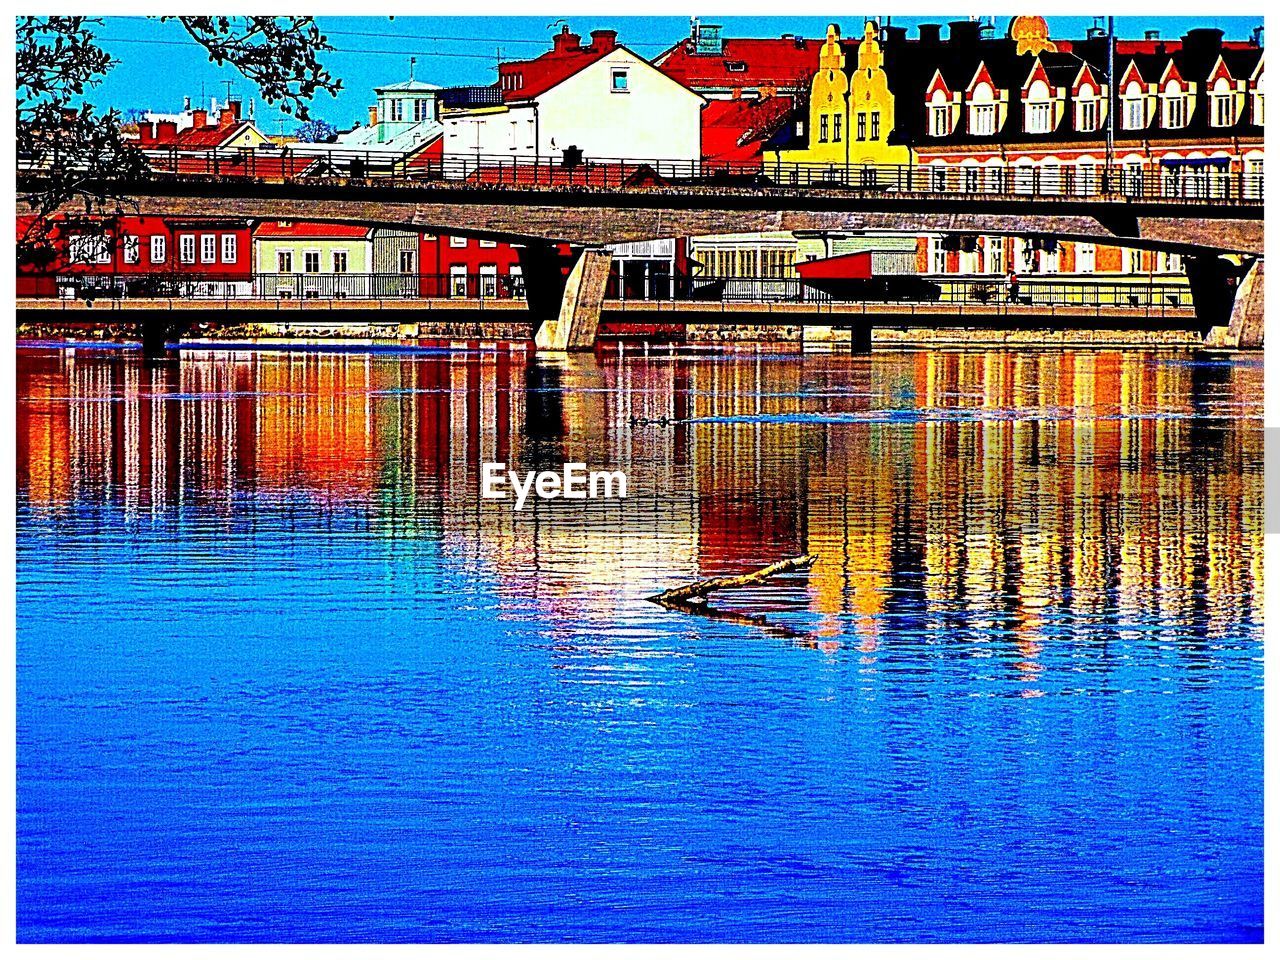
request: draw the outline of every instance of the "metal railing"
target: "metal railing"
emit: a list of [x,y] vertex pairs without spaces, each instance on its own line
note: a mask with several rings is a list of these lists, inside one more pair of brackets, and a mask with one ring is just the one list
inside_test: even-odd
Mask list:
[[146,149],[154,175],[159,178],[244,179],[271,182],[327,182],[423,185],[432,183],[464,187],[519,190],[679,190],[685,188],[764,191],[824,190],[858,194],[960,198],[964,197],[1074,201],[1087,200],[1129,201],[1148,200],[1203,204],[1262,204],[1265,182],[1260,169],[1247,169],[1238,161],[1217,165],[1020,165],[936,164],[875,165],[789,162],[769,159],[746,162],[629,158],[580,158],[561,155],[504,156],[475,154],[444,157],[417,157],[373,151],[262,147],[201,150]]
[[[1129,282],[1032,276],[1013,281],[1001,276],[901,275],[817,285],[797,277],[656,276],[643,285],[631,285],[614,273],[608,280],[604,299],[619,304],[668,302],[710,306],[716,304],[844,304],[935,306],[1016,312],[1024,308],[1092,308],[1100,313],[1111,310],[1159,315],[1193,308],[1187,283],[1139,276]],[[18,297],[53,299],[160,299],[197,301],[356,300],[398,301],[451,300],[479,303],[525,301],[524,279],[519,275],[469,274],[289,273],[179,275],[63,274],[20,277]]]

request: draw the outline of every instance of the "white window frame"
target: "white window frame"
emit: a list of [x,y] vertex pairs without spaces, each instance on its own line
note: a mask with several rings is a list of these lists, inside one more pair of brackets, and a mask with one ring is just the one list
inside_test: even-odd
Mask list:
[[166,259],[166,237],[162,234],[153,234],[150,238],[150,262],[154,264],[164,263]]
[[200,235],[200,262],[203,264],[212,264],[217,262],[217,235],[206,233]]
[[1188,125],[1188,98],[1186,94],[1173,80],[1166,86],[1161,98],[1161,126],[1166,129],[1180,129]]
[[1049,99],[1028,99],[1025,106],[1024,131],[1029,134],[1047,134],[1053,132],[1053,101]]
[[1140,86],[1136,81],[1130,83],[1126,88],[1122,97],[1123,108],[1122,115],[1122,128],[1128,130],[1144,129],[1147,125],[1145,97],[1141,90]]
[[630,94],[629,81],[629,68],[623,67],[612,67],[610,71],[610,92],[613,94]]
[[1090,95],[1086,97],[1082,96],[1077,98],[1076,129],[1081,132],[1092,132],[1097,131],[1100,125],[1101,99],[1094,95],[1091,88]]
[[237,258],[237,238],[235,234],[228,233],[221,236],[221,259],[223,263],[235,263]]
[[413,275],[416,271],[416,265],[417,255],[415,250],[400,250],[398,261],[399,273],[402,275]]
[[975,136],[994,136],[996,132],[997,105],[992,101],[971,102],[969,121],[970,133]]
[[127,264],[137,264],[140,260],[140,239],[137,235],[123,234],[121,237],[121,249],[123,262]]
[[[318,248],[303,249],[303,274],[320,274],[322,264],[321,252]],[[310,269],[313,261],[315,269]]]
[[465,265],[452,265],[450,269],[449,298],[465,298],[467,295],[467,270]]
[[331,272],[335,274],[345,274],[349,272],[349,251],[345,248],[338,248],[331,250]]
[[480,239],[477,244],[481,248],[487,248],[491,249],[497,247],[497,241]]
[[186,264],[194,264],[196,261],[196,235],[189,233],[179,234],[180,262]]
[[935,137],[944,137],[950,134],[950,106],[944,102],[930,102],[929,107],[929,135]]
[[294,272],[293,251],[290,249],[276,249],[276,265],[278,274],[291,274]]
[[450,235],[449,242],[450,247],[455,248],[467,248],[469,238],[465,236]]

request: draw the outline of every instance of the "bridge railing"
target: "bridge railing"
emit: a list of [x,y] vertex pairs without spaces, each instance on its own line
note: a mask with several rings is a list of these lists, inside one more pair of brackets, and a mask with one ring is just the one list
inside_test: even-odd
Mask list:
[[414,185],[433,184],[490,189],[535,190],[676,190],[689,187],[742,191],[830,191],[868,195],[903,195],[952,198],[987,197],[1039,201],[1097,199],[1112,201],[1152,200],[1202,204],[1262,204],[1265,183],[1260,169],[1247,169],[1239,163],[1167,163],[1152,167],[1094,164],[1031,165],[802,163],[768,159],[745,162],[651,158],[604,158],[557,155],[510,156],[474,154],[428,157],[355,150],[324,150],[282,147],[278,149],[145,150],[157,177],[205,179],[247,179],[271,182],[347,182]]
[[[882,277],[831,285],[809,283],[798,277],[651,276],[644,283],[632,283],[614,273],[609,279],[605,299],[623,304],[665,302],[688,304],[692,307],[720,304],[814,304],[849,303],[950,306],[961,310],[1014,312],[1025,307],[1094,309],[1100,316],[1109,310],[1163,315],[1192,308],[1189,286],[1184,282],[1139,278],[1125,282],[1032,276],[1013,282],[1001,276],[963,277],[952,275]],[[133,275],[107,274],[59,274],[20,278],[18,296],[33,298],[216,301],[401,301],[446,300],[468,303],[526,302],[522,276],[467,273],[438,274],[364,273],[236,273],[193,275]]]

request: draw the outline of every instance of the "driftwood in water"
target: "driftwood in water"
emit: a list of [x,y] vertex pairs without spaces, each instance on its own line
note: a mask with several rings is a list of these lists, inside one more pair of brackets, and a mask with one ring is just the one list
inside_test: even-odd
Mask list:
[[783,573],[808,568],[817,558],[807,554],[801,556],[780,561],[744,575],[708,579],[666,591],[649,599],[668,607],[686,607],[692,604],[705,602],[708,595],[714,591],[757,584]]

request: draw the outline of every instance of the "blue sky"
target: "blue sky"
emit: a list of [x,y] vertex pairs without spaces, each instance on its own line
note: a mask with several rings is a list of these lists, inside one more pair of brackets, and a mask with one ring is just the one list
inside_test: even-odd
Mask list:
[[[313,103],[313,113],[344,129],[365,115],[375,85],[408,78],[409,57],[417,56],[416,78],[443,85],[493,83],[497,58],[524,59],[549,49],[553,17],[348,17],[326,16],[317,18],[336,50],[323,58],[327,68],[343,80],[344,89],[336,99],[320,94]],[[257,91],[232,69],[215,67],[175,22],[165,24],[139,17],[106,17],[98,31],[104,48],[121,62],[87,99],[98,107],[147,108],[166,111],[180,109],[184,96],[224,98],[228,85],[248,101]],[[687,17],[621,17],[576,15],[566,18],[572,30],[585,36],[593,29],[618,29],[620,40],[642,56],[652,57],[689,32]],[[704,17],[704,22],[722,22],[727,36],[824,35],[827,22],[835,19],[850,34],[862,21],[858,15],[837,15],[830,17]],[[1194,26],[1222,28],[1228,39],[1246,39],[1262,17],[1202,17],[1117,17],[1116,30],[1119,37],[1140,38],[1146,29],[1159,29],[1163,38],[1178,37]],[[1049,17],[1051,36],[1081,38],[1093,17]],[[258,102],[256,118],[269,132],[292,131],[297,123]],[[914,33],[916,23],[944,20],[940,17],[904,17],[893,20]],[[997,31],[1004,32],[1009,19],[997,17]]]

